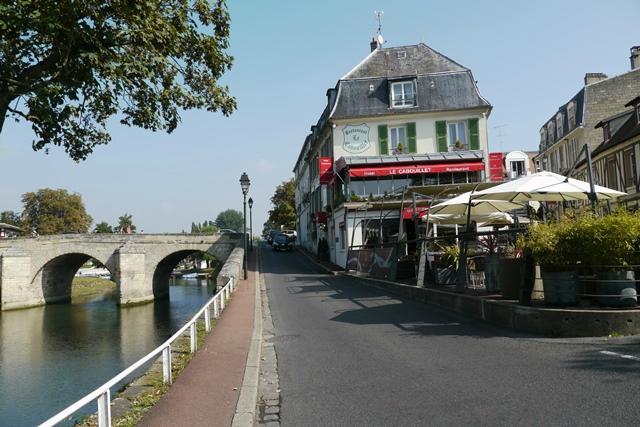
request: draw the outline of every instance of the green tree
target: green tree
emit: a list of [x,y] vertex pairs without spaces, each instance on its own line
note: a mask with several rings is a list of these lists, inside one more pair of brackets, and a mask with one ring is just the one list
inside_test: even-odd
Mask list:
[[18,227],[22,227],[22,219],[20,214],[14,211],[8,210],[10,211],[6,211],[0,212],[0,223],[3,223],[13,225]]
[[104,222],[97,223],[94,229],[94,233],[99,233],[106,234],[113,233],[113,229],[108,223],[103,221]]
[[29,192],[22,195],[22,201],[24,206],[23,217],[23,222],[24,226],[34,228],[40,235],[70,233],[87,233],[92,220],[91,216],[87,213],[80,194],[69,194],[67,190],[61,189],[54,190],[47,188],[41,189],[36,192]]
[[232,209],[228,209],[219,213],[215,221],[215,225],[220,229],[228,229],[233,230],[237,232],[242,232],[243,226],[243,216],[241,212]]
[[196,108],[222,112],[226,117],[236,109],[236,101],[229,93],[228,87],[219,85],[218,81],[231,66],[233,59],[226,51],[229,47],[230,19],[225,0],[165,0],[161,1],[101,0],[66,1],[50,0],[16,0],[0,3],[0,134],[6,117],[30,122],[37,139],[31,144],[36,151],[51,144],[63,147],[70,157],[77,161],[86,159],[96,145],[109,143],[111,137],[106,130],[106,121],[116,115],[122,124],[158,131],[172,132],[180,121],[179,111]]
[[118,218],[118,221],[117,230],[121,232],[128,232],[126,231],[134,232],[136,231],[136,227],[133,223],[131,214],[126,213],[124,214]]
[[280,228],[280,226],[286,229],[295,229],[296,221],[295,198],[295,181],[292,177],[289,181],[285,181],[276,187],[274,194],[271,198],[271,202],[273,207],[269,212],[267,222],[272,225],[273,228]]
[[214,223],[214,221],[206,220],[202,223],[198,223],[192,222],[191,227],[191,234],[214,234],[219,231],[218,227]]

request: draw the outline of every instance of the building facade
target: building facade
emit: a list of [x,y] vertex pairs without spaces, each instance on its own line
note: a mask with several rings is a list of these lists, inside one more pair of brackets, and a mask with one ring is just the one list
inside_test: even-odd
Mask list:
[[346,265],[348,247],[375,242],[388,242],[398,238],[403,229],[402,209],[397,208],[408,188],[484,182],[488,174],[488,152],[487,121],[492,107],[481,95],[470,70],[424,44],[387,48],[383,48],[373,41],[370,54],[338,81],[335,87],[328,90],[326,107],[304,142],[294,169],[297,183],[296,202],[299,242],[316,253],[320,239],[327,239],[331,261],[342,266]]
[[585,75],[583,88],[565,104],[561,105],[558,109],[543,125],[540,129],[540,137],[539,152],[535,159],[538,168],[562,174],[569,170],[575,163],[583,146],[587,143],[591,150],[595,150],[602,141],[600,129],[596,129],[596,125],[603,120],[619,114],[623,114],[627,108],[623,106],[631,94],[636,94],[640,92],[640,46],[633,46],[630,51],[631,70],[611,78],[602,73],[589,73]]

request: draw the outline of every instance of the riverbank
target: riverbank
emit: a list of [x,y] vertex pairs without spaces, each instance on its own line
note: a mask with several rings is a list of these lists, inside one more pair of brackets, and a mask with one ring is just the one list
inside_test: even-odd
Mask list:
[[101,297],[107,297],[117,292],[116,283],[110,280],[99,277],[74,277],[72,284],[71,293],[72,303],[85,302]]

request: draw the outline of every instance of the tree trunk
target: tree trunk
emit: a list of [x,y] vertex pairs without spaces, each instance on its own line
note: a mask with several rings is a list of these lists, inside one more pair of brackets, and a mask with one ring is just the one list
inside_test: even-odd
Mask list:
[[9,100],[5,100],[4,98],[0,98],[0,134],[2,133],[3,125],[5,121],[8,110],[9,104]]

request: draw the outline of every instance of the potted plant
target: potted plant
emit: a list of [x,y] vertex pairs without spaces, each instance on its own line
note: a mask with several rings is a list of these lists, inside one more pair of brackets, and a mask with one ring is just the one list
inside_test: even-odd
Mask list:
[[640,215],[622,211],[618,211],[609,215],[598,218],[586,218],[578,222],[579,226],[579,231],[584,241],[582,248],[585,263],[591,266],[595,271],[596,283],[595,281],[596,300],[600,305],[615,307],[631,307],[637,305],[637,293],[635,281],[635,275],[632,265],[638,263],[638,249],[640,241]]
[[457,269],[457,265],[459,260],[460,252],[458,245],[454,244],[447,245],[439,245],[439,249],[441,253],[439,263],[435,269],[436,275],[436,283],[440,285],[451,284],[455,283],[455,277]]
[[579,304],[578,279],[576,269],[578,260],[576,256],[579,239],[576,239],[576,232],[575,221],[568,220],[545,224],[533,224],[529,229],[525,239],[525,243],[540,266],[544,292],[544,300],[547,305],[558,306],[574,306]]
[[515,243],[507,245],[498,259],[497,266],[497,272],[496,277],[498,286],[502,294],[505,299],[519,299],[521,290],[524,264],[522,256],[524,248],[524,240],[520,235]]

